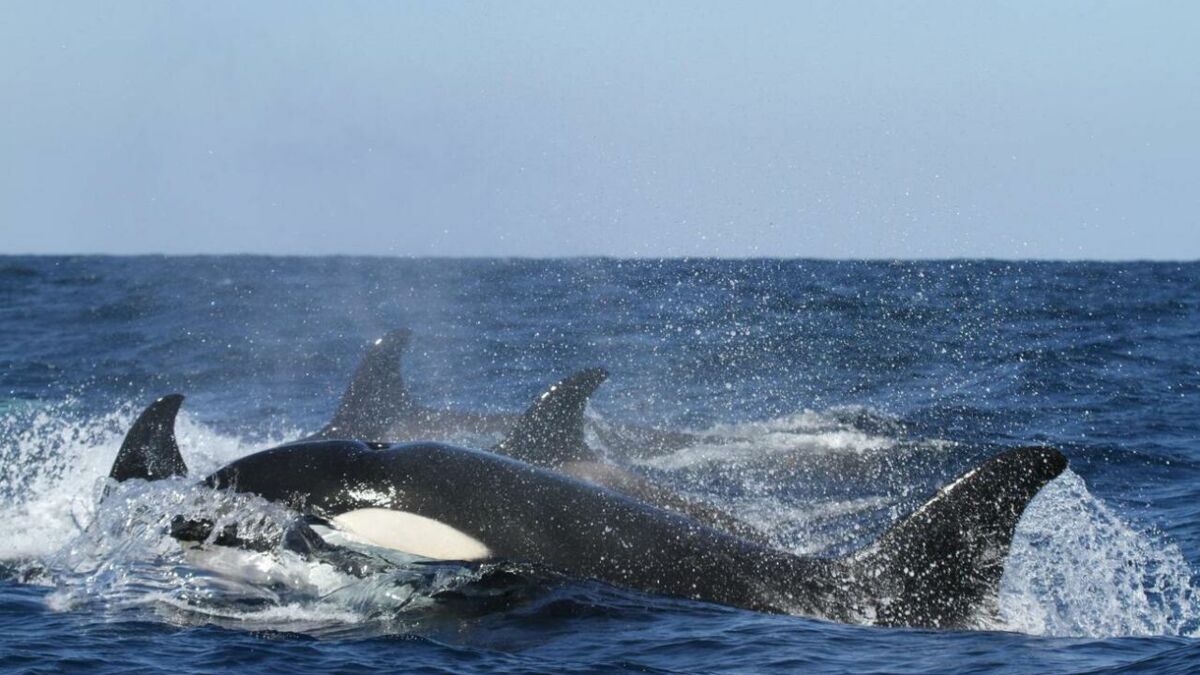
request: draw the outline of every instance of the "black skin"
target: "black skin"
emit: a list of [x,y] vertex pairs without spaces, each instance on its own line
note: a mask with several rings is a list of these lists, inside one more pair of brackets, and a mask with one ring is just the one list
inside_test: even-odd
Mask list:
[[[410,332],[403,329],[393,331],[371,343],[351,380],[330,423],[318,433],[304,440],[354,440],[391,443],[444,439],[460,435],[483,436],[505,435],[505,439],[493,448],[495,452],[621,492],[637,500],[687,516],[731,534],[763,544],[769,543],[767,537],[753,526],[711,504],[688,497],[601,456],[584,441],[584,429],[588,422],[583,415],[587,399],[608,376],[602,367],[582,370],[550,387],[523,415],[500,415],[429,409],[415,403],[406,387],[398,364],[410,338]],[[645,428],[592,425],[610,448],[638,447],[643,455],[680,447],[701,440],[688,435]]]
[[[686,518],[645,505],[605,489],[496,454],[431,443],[400,445],[378,451],[362,443],[334,441],[296,444],[241,458],[208,478],[210,486],[253,493],[325,520],[352,510],[374,507],[413,512],[449,525],[485,543],[497,559],[534,562],[576,577],[594,578],[624,587],[771,612],[817,613],[817,607],[791,601],[791,580],[803,577],[805,585],[824,594],[834,562],[800,558],[740,540]],[[771,587],[770,579],[788,579],[787,590]]]
[[[766,611],[811,614],[839,620],[903,626],[965,627],[989,612],[1004,570],[1004,562],[1016,525],[1030,500],[1068,465],[1062,454],[1052,448],[1017,448],[992,458],[960,477],[862,551],[841,559],[809,558],[790,555],[715,529],[696,520],[633,500],[624,494],[501,455],[429,443],[396,446],[355,441],[327,441],[294,444],[264,451],[233,462],[206,480],[210,486],[256,493],[291,506],[306,517],[331,518],[352,509],[377,507],[407,511],[438,520],[483,542],[498,558],[633,588]],[[183,397],[170,394],[151,403],[130,429],[109,475],[116,482],[132,479],[158,480],[187,474],[172,427]],[[557,462],[575,461],[585,449],[579,433],[562,434],[563,425],[543,423],[579,417],[578,397],[599,380],[600,371],[563,383],[568,397],[545,396],[526,415],[513,450],[555,455]],[[329,547],[301,520],[278,542],[247,540],[235,525],[215,533],[212,522],[174,520],[170,530],[178,539],[252,548],[284,546],[328,558],[344,551],[348,568],[363,560],[345,548]]]
[[350,440],[291,444],[239,459],[207,478],[208,485],[255,494],[325,520],[352,510],[373,507],[407,511],[440,521],[483,542],[498,559],[538,564],[574,577],[590,578],[641,591],[707,601],[759,611],[812,615],[840,621],[872,621],[878,624],[941,627],[967,626],[988,606],[1003,571],[1003,558],[1022,510],[1042,486],[1064,470],[1067,462],[1057,451],[1040,448],[1015,449],[989,461],[946,490],[862,552],[841,560],[796,556],[732,536],[685,517],[637,502],[616,492],[495,454],[427,442],[378,448]]

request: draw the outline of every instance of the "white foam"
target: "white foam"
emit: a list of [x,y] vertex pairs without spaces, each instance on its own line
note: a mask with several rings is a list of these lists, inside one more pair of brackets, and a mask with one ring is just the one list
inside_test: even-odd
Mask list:
[[840,453],[863,454],[884,451],[896,446],[896,438],[867,433],[829,415],[807,410],[796,414],[764,421],[717,425],[703,431],[697,432],[697,436],[717,439],[710,443],[699,443],[673,452],[642,460],[642,465],[665,470],[677,470],[693,468],[700,465],[752,461],[775,455],[795,453],[804,454],[821,454]]
[[[1033,501],[1019,524],[1006,566],[999,599],[1000,617],[986,620],[984,627],[1036,635],[1086,637],[1173,635],[1200,637],[1200,589],[1195,586],[1196,573],[1174,543],[1129,525],[1089,491],[1080,477],[1069,471],[1046,487]],[[721,438],[721,442],[694,446],[645,461],[644,466],[685,473],[701,468],[737,483],[744,497],[717,503],[765,532],[776,545],[799,554],[820,554],[860,539],[862,535],[877,536],[879,523],[866,523],[863,516],[889,507],[893,510],[909,500],[911,487],[897,485],[881,494],[849,498],[815,495],[800,501],[778,492],[779,466],[787,466],[793,459],[820,467],[837,467],[827,461],[841,456],[872,461],[911,463],[917,458],[901,451],[899,438],[867,433],[846,423],[836,414],[806,412],[769,421],[715,427],[700,433]],[[924,458],[937,461],[937,454],[955,449],[952,443],[937,441],[920,443]]]
[[999,628],[1037,635],[1094,637],[1172,635],[1195,635],[1200,622],[1200,608],[1192,570],[1176,545],[1132,528],[1089,492],[1080,476],[1068,471],[1042,490],[1028,508],[1017,529],[1001,585]]
[[[179,625],[214,624],[247,629],[293,630],[317,634],[376,630],[368,626],[391,626],[402,613],[428,606],[438,591],[459,587],[477,578],[480,572],[455,566],[408,565],[413,558],[388,557],[395,567],[363,577],[349,575],[317,556],[308,559],[277,546],[263,553],[212,546],[183,546],[167,534],[172,516],[212,520],[216,530],[237,522],[239,536],[274,542],[296,516],[285,508],[253,496],[214,491],[189,479],[113,484],[105,478],[124,435],[139,409],[130,404],[110,413],[81,421],[73,401],[48,406],[13,408],[0,412],[0,435],[11,441],[0,447],[0,560],[24,560],[33,582],[53,587],[45,601],[50,610],[151,613]],[[213,431],[184,412],[175,427],[179,444],[193,475],[203,475],[224,464],[276,441],[249,442]],[[111,491],[101,502],[100,497],[106,485]],[[365,553],[382,559],[376,550]]]
[[[102,481],[110,469],[125,433],[140,410],[130,404],[110,413],[80,421],[72,399],[48,406],[8,411],[0,415],[0,430],[7,442],[0,446],[0,539],[0,561],[41,556],[58,550],[87,523],[92,520]],[[235,437],[220,434],[197,422],[185,412],[181,412],[176,426],[177,438],[191,472],[201,475],[256,448]]]
[[80,423],[70,421],[71,401],[51,406],[8,410],[0,422],[6,442],[0,448],[0,553],[0,559],[26,558],[53,552],[79,530],[78,523],[87,522],[95,500],[94,485],[96,477],[104,475],[106,463],[111,463],[121,440],[119,428],[132,419],[130,410],[122,410]]

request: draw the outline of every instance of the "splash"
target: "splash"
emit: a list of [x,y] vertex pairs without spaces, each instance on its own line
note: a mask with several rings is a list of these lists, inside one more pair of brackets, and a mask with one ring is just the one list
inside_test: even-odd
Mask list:
[[[254,496],[211,490],[187,479],[113,484],[105,477],[138,408],[132,403],[100,416],[83,419],[74,400],[43,406],[15,405],[0,413],[0,497],[0,558],[15,578],[52,588],[45,600],[50,609],[144,620],[149,615],[176,625],[216,625],[247,630],[280,630],[327,636],[399,633],[446,597],[476,605],[524,591],[527,581],[500,565],[465,567],[449,564],[431,565],[406,556],[360,547],[358,560],[378,563],[365,572],[340,567],[341,559],[299,554],[284,547],[282,533],[297,519],[295,513]],[[185,414],[177,419],[176,434],[192,473],[199,476],[263,446],[216,432]],[[217,532],[226,524],[237,523],[242,538],[279,543],[265,550],[252,551],[212,546],[183,546],[168,534],[172,517],[213,520]],[[326,532],[329,543],[345,546],[352,544]]]
[[90,519],[96,477],[103,475],[119,447],[122,427],[132,419],[133,410],[123,409],[81,422],[72,421],[75,401],[68,400],[53,405],[41,406],[30,404],[11,407],[3,413],[0,426],[3,442],[0,449],[0,559],[7,560],[32,557],[53,552],[79,531],[80,523]]
[[[413,564],[413,560],[389,560],[386,572],[354,576],[332,564],[278,548],[261,552],[184,549],[166,534],[168,514],[189,514],[271,530],[285,527],[293,513],[253,497],[214,492],[185,481],[124,485],[101,501],[104,478],[136,409],[132,404],[82,422],[73,401],[47,406],[14,405],[0,413],[0,561],[31,560],[40,571],[37,580],[54,587],[47,604],[58,610],[146,614],[180,625],[213,624],[250,629],[290,630],[320,635],[381,634],[410,629],[445,594],[460,596],[491,573],[487,569]],[[942,463],[953,445],[937,441],[913,444],[876,421],[862,427],[839,412],[807,412],[779,419],[709,430],[733,439],[731,446],[700,445],[646,463],[647,468],[678,479],[698,496],[710,498],[763,529],[781,547],[802,554],[819,554],[878,536],[880,513],[894,521],[910,503],[914,475]],[[1049,636],[1199,635],[1200,605],[1191,568],[1175,545],[1129,526],[1088,491],[1081,478],[1068,471],[1033,500],[1016,533],[1001,588],[999,620],[983,627]],[[260,446],[216,432],[184,414],[176,428],[189,465],[200,475]],[[796,457],[819,460],[812,465],[834,486],[857,480],[868,488],[860,494],[825,492],[802,494],[784,488],[796,477]],[[720,494],[693,479],[698,475],[717,475],[733,481],[736,495]],[[864,479],[866,461],[896,470],[873,483]]]
[[[716,478],[736,485],[738,496],[714,499],[722,506],[760,529],[779,547],[803,555],[838,555],[871,541],[928,496],[920,486],[924,477],[944,475],[947,458],[958,448],[952,443],[936,440],[913,443],[903,438],[900,427],[871,412],[849,415],[837,410],[822,413],[810,411],[774,420],[714,428],[702,434],[731,442],[697,445],[642,464],[692,479],[686,485],[694,496],[706,497],[699,478]],[[1069,471],[1043,489],[1026,510],[1014,538],[1001,587],[998,619],[985,621],[980,627],[1044,636],[1103,638],[1121,636],[1200,636],[1200,595],[1194,571],[1175,543],[1129,525],[1089,491],[1081,477]],[[804,493],[782,488],[797,477],[827,482]],[[857,492],[841,492],[854,483]]]
[[[450,564],[428,564],[400,554],[378,555],[367,547],[358,548],[353,562],[371,564],[351,569],[342,564],[346,554],[300,553],[287,549],[282,535],[298,518],[294,512],[255,496],[214,490],[186,480],[167,480],[150,483],[135,481],[112,486],[95,510],[95,518],[63,547],[39,560],[41,582],[54,588],[45,601],[51,609],[144,619],[147,613],[174,625],[217,625],[248,630],[279,630],[325,636],[387,634],[405,631],[445,595],[470,596],[473,585],[489,577],[498,566],[467,567]],[[261,551],[210,545],[181,544],[169,535],[171,518],[178,515],[190,519],[209,519],[217,529],[236,522],[240,538],[277,543]],[[348,545],[330,534],[330,543]],[[494,589],[486,584],[478,597]]]
[[782,499],[767,497],[744,500],[738,503],[727,503],[728,509],[767,535],[776,547],[798,555],[813,556],[828,555],[845,547],[849,543],[867,537],[868,531],[860,524],[863,516],[890,507],[895,501],[883,495],[853,499],[834,499],[795,504]]
[[[51,404],[14,406],[0,414],[0,560],[32,558],[56,552],[94,518],[100,490],[124,436],[140,407],[130,402],[104,415],[84,417],[79,413],[77,400],[69,399]],[[200,474],[255,449],[236,437],[219,434],[182,412],[177,422],[176,433],[191,468]]]
[[1028,508],[1019,525],[1007,563],[1000,594],[1000,620],[997,628],[1038,635],[1091,637],[1142,636],[1195,636],[1200,628],[1200,601],[1191,568],[1175,544],[1131,528],[1089,491],[1080,476],[1068,471],[1041,491]]

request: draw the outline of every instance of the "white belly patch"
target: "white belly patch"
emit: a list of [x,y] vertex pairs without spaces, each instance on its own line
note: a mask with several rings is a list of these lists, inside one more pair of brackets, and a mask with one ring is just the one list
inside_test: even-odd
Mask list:
[[412,513],[379,508],[365,508],[344,513],[332,518],[330,522],[338,529],[368,544],[436,560],[479,560],[491,557],[491,550],[480,541],[442,522]]

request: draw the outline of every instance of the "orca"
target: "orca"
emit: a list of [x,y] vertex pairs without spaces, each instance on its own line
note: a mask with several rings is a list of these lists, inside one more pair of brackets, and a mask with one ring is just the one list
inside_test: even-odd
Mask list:
[[554,470],[584,481],[605,487],[651,505],[684,515],[731,534],[765,544],[769,540],[761,531],[737,517],[709,503],[683,495],[603,457],[587,444],[584,431],[586,402],[599,385],[609,377],[603,368],[588,368],[554,384],[539,397],[515,423],[502,441],[490,450],[527,463]]
[[[701,500],[686,497],[602,456],[585,442],[586,401],[609,376],[603,368],[593,367],[578,372],[550,386],[523,415],[496,415],[429,409],[416,405],[405,387],[398,362],[412,334],[406,329],[397,329],[374,341],[351,380],[331,422],[319,432],[303,440],[355,440],[387,444],[418,440],[445,440],[448,436],[505,434],[502,440],[491,448],[495,452],[600,485],[656,506],[675,511],[741,537],[766,542],[764,533],[728,512]],[[637,433],[657,434],[656,430],[643,430]]]
[[391,331],[372,342],[346,388],[332,417],[326,426],[304,440],[348,438],[380,442],[385,440],[395,442],[439,438],[458,438],[464,436],[494,436],[507,432],[518,416],[507,414],[494,414],[436,409],[419,405],[410,394],[400,371],[399,362],[411,339],[411,331],[404,328]]
[[[460,439],[464,437],[495,437],[508,433],[523,416],[514,414],[486,413],[425,407],[415,401],[406,386],[400,368],[400,361],[411,340],[412,331],[402,328],[390,331],[370,344],[345,391],[329,423],[307,439],[353,439],[382,442],[396,442],[435,439]],[[643,427],[589,421],[588,426],[611,449],[628,457],[647,457],[693,445],[705,437],[687,433]]]
[[[804,557],[742,539],[687,517],[634,500],[626,495],[503,455],[430,442],[388,445],[348,440],[319,440],[293,443],[251,454],[225,466],[203,479],[212,488],[259,495],[366,542],[435,559],[470,561],[502,560],[545,567],[572,577],[594,579],[619,587],[766,612],[805,615],[846,622],[938,628],[969,628],[995,609],[994,601],[1015,527],[1031,498],[1066,469],[1067,459],[1053,448],[1031,447],[1008,450],[962,475],[864,549],[840,558]],[[111,478],[155,480],[187,474],[172,428],[182,398],[175,395],[154,402],[133,426],[114,463]],[[178,527],[177,538],[186,539],[198,528]],[[220,544],[221,533],[207,532],[210,543]]]

